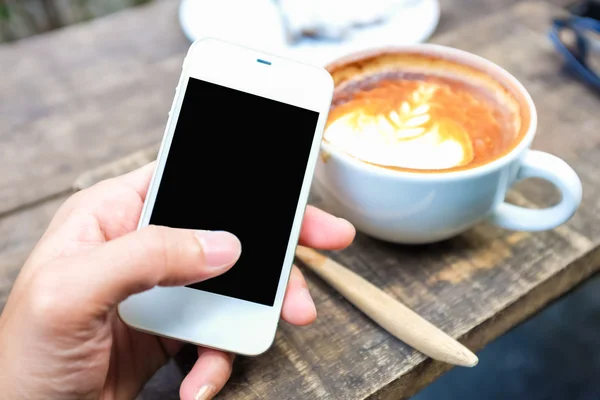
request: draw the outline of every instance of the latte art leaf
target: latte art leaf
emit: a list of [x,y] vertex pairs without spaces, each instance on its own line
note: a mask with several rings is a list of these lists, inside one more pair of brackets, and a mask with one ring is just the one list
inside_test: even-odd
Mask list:
[[383,166],[414,169],[446,169],[469,164],[476,156],[474,149],[474,137],[479,143],[490,143],[489,138],[479,138],[478,125],[473,123],[472,115],[476,115],[478,120],[495,129],[500,128],[490,107],[467,91],[443,81],[431,79],[432,80],[412,80],[382,81],[373,89],[356,92],[349,101],[334,108],[330,114],[324,138],[332,145],[354,157],[367,162]]
[[403,127],[407,127],[411,128],[421,126],[430,121],[431,117],[427,114],[423,114],[425,115],[417,115],[412,117],[406,121],[403,125]]

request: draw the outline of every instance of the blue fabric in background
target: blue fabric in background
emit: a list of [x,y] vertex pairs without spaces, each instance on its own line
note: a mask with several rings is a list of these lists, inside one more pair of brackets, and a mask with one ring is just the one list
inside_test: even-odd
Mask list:
[[480,363],[474,369],[454,368],[410,400],[600,400],[600,277],[595,277],[531,319],[496,340],[479,353]]

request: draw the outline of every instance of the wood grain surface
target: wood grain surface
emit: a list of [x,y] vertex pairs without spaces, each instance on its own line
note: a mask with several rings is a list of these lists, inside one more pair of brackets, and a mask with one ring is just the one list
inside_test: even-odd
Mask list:
[[452,365],[470,367],[476,366],[478,362],[477,356],[453,338],[448,335],[390,295],[346,267],[322,254],[317,250],[299,245],[296,249],[296,257],[302,264],[339,293],[349,302],[384,329],[400,340],[426,356]]
[[[178,25],[177,12],[178,0],[155,0],[152,4],[133,8],[83,24],[79,24],[28,39],[0,46],[0,122],[0,170],[3,174],[0,183],[0,215],[46,198],[69,188],[76,176],[85,170],[107,163],[160,140],[179,74],[183,57],[189,45]],[[442,0],[442,15],[437,35],[443,35],[475,19],[511,5],[517,0],[477,0]],[[568,0],[551,0],[562,3]]]
[[[600,140],[599,97],[561,69],[561,63],[546,36],[550,18],[561,11],[546,1],[515,2],[451,0],[443,2],[444,17],[434,41],[468,50],[497,62],[520,79],[531,93],[538,108],[541,126],[533,148],[549,151],[564,158],[577,170],[584,184],[583,206],[569,223],[552,231],[532,234],[505,231],[483,224],[454,239],[433,245],[413,247],[389,245],[359,234],[350,249],[328,254],[473,349],[479,349],[600,269]],[[187,43],[177,28],[176,1],[163,1],[53,33],[0,47],[0,121],[0,305],[4,302],[20,266],[75,181],[82,187],[153,158],[153,149],[161,138]],[[233,378],[219,398],[244,399],[402,399],[410,396],[445,371],[449,366],[427,359],[385,332],[309,271],[305,271],[320,317],[311,327],[297,328],[282,322],[273,348],[262,357],[237,359]],[[531,179],[518,185],[509,195],[510,201],[532,207],[546,206],[558,200],[558,193],[546,183]],[[140,399],[176,399],[182,372],[170,364],[150,382]],[[124,157],[127,161],[102,167]],[[80,174],[100,166],[94,173]],[[311,201],[318,205],[318,195]]]

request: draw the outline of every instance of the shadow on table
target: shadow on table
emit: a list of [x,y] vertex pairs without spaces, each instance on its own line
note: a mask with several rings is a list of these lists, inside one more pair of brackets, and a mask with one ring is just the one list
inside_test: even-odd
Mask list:
[[454,368],[410,400],[507,400],[598,400],[600,395],[600,276],[597,276],[528,321],[514,329],[490,344],[479,353],[480,363],[475,369]]

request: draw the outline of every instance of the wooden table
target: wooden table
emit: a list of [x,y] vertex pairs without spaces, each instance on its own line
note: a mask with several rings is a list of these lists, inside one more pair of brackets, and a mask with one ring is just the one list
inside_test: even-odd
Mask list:
[[[504,66],[526,85],[538,106],[541,127],[533,147],[560,155],[576,169],[585,185],[583,205],[572,220],[555,230],[535,234],[505,231],[483,224],[454,239],[439,244],[417,247],[394,246],[359,235],[350,249],[330,255],[362,275],[476,351],[595,273],[600,267],[600,98],[560,69],[562,65],[546,36],[550,18],[561,11],[549,2],[445,0],[440,30],[432,41],[472,51]],[[0,47],[0,304],[4,304],[11,285],[29,251],[41,235],[55,209],[72,191],[73,182],[81,173],[147,148],[118,168],[126,169],[153,157],[154,148],[161,137],[187,43],[177,27],[176,2],[163,0],[92,22]],[[410,396],[450,367],[426,358],[387,334],[311,273],[306,274],[320,317],[312,327],[298,328],[281,323],[274,347],[262,357],[238,359],[233,377],[220,396],[229,399],[401,399]],[[532,180],[519,184],[508,196],[512,202],[533,207],[547,206],[558,200],[556,191],[546,183]],[[149,384],[140,399],[175,399],[182,372],[169,364]],[[78,181],[84,185],[98,178],[98,173]]]

